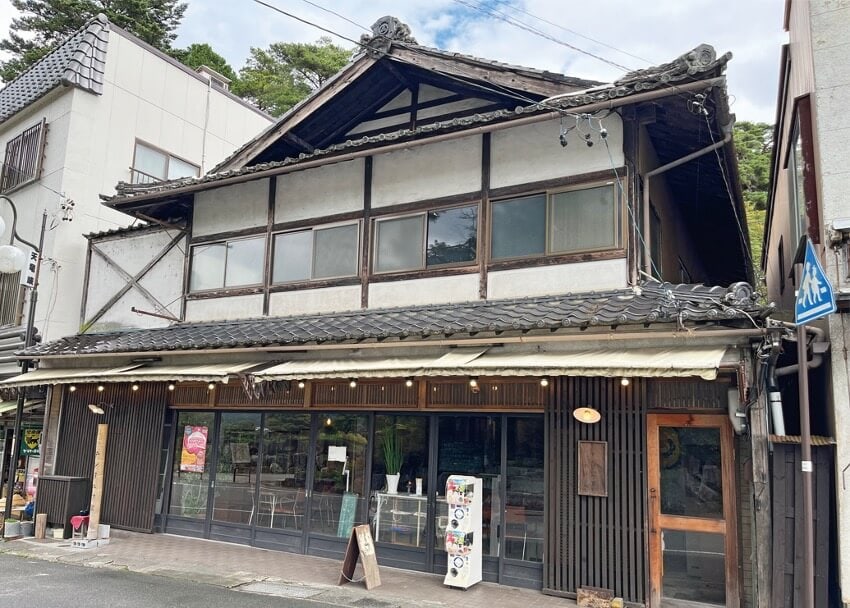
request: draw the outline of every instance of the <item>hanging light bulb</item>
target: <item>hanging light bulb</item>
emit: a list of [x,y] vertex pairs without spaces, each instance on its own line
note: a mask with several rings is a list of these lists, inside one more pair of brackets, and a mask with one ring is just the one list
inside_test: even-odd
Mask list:
[[139,384],[134,383],[134,384],[131,385],[131,390],[134,391],[138,391],[140,387]]
[[626,377],[622,377],[620,381],[621,385],[625,387],[630,385],[630,379]]
[[349,382],[349,386],[352,390],[353,389],[357,387],[357,380],[352,378]]
[[105,390],[105,386],[103,385],[98,385],[97,387],[97,391],[99,392],[103,392]]
[[305,387],[305,383],[303,380],[299,380],[301,381],[298,381],[297,385],[299,389],[304,389]]
[[77,390],[75,385],[70,385],[68,389],[71,392],[73,392]]
[[208,390],[210,390],[211,391],[215,389],[215,384],[211,382],[208,385]]
[[548,387],[549,383],[549,380],[546,378],[542,378],[541,377],[540,382],[541,387]]
[[174,391],[176,387],[175,388],[175,384],[171,383],[169,385],[168,383],[167,389],[170,391]]
[[407,388],[411,388],[413,385],[413,381],[411,378],[407,378],[405,381],[405,385]]

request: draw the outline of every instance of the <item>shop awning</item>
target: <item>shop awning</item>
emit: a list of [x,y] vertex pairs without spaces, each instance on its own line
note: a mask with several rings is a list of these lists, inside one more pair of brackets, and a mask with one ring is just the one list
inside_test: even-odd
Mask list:
[[715,379],[727,347],[702,347],[647,348],[630,350],[614,349],[597,349],[569,352],[505,353],[491,353],[481,350],[456,350],[437,357],[414,357],[294,360],[251,374],[256,381],[309,379],[435,376],[564,376],[700,377],[707,380]]
[[251,362],[225,363],[198,365],[144,365],[140,364],[111,368],[58,368],[40,369],[2,381],[0,386],[9,387],[20,387],[50,384],[67,384],[93,382],[187,381],[220,382],[225,381],[229,376],[260,365],[256,360]]
[[336,378],[354,376],[361,378],[382,378],[433,375],[427,372],[431,369],[453,369],[469,364],[484,353],[487,349],[457,349],[438,356],[341,359],[311,359],[290,361],[251,374],[256,381]]

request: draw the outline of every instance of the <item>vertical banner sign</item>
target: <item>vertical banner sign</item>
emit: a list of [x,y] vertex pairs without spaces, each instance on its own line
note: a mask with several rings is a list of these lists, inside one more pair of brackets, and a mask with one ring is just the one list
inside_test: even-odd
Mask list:
[[184,433],[180,464],[180,472],[196,472],[203,473],[205,468],[205,456],[208,433],[208,427],[204,426],[191,426],[187,425],[184,429]]
[[42,427],[24,427],[22,430],[22,436],[20,446],[20,456],[39,456],[42,437]]
[[34,287],[35,281],[35,272],[38,262],[38,253],[34,250],[30,248],[27,253],[27,260],[20,274],[20,284],[30,288]]

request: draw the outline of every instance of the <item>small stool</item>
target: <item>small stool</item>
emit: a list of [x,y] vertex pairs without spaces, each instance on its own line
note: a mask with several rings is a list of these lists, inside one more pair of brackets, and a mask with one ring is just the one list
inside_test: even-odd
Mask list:
[[72,538],[77,538],[84,539],[86,536],[90,517],[87,515],[78,515],[70,517],[70,521],[73,528]]

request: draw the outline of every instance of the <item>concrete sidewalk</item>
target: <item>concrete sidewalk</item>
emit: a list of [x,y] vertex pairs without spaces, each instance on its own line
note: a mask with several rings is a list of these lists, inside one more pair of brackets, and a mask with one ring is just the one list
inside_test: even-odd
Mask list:
[[[342,561],[260,549],[239,545],[160,534],[144,534],[113,530],[110,544],[93,549],[72,548],[70,541],[22,539],[0,543],[0,553],[93,567],[123,569],[152,575],[169,577],[282,597],[307,598],[343,606],[394,608],[457,606],[462,602],[464,608],[563,608],[577,605],[573,601],[544,595],[537,591],[502,586],[490,583],[480,583],[465,591],[447,588],[442,583],[442,576],[407,571],[381,566],[380,571],[382,585],[367,592],[362,582],[337,586]],[[362,576],[359,565],[354,580]]]

